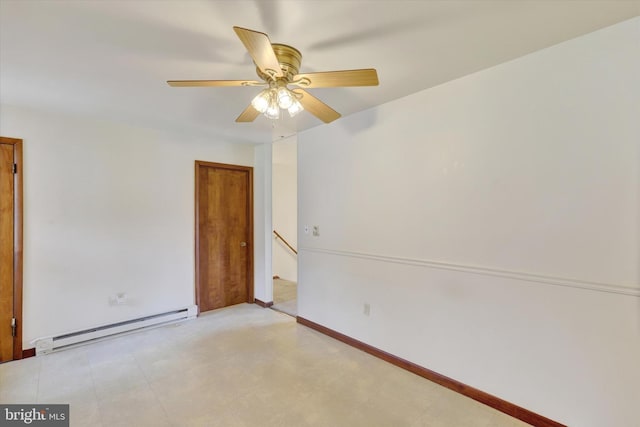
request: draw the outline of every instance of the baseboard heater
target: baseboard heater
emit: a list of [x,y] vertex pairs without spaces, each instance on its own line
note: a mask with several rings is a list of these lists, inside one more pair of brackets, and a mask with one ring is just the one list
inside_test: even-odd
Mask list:
[[105,338],[168,324],[195,318],[197,315],[197,306],[191,306],[189,307],[115,323],[51,337],[38,338],[31,343],[35,344],[36,356],[99,340]]

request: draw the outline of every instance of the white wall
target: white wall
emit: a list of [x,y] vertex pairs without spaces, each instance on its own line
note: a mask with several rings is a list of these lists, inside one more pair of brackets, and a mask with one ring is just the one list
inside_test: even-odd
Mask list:
[[[273,215],[273,228],[281,234],[293,247],[297,249],[297,134],[273,143],[272,197]],[[284,279],[297,282],[297,256],[279,239],[273,235],[273,273]]]
[[[24,347],[30,347],[29,341],[39,337],[57,334],[161,312],[194,304],[194,160],[200,160],[254,166],[254,149],[252,145],[220,142],[50,113],[3,105],[0,109],[0,135],[24,139]],[[109,305],[109,297],[124,291],[130,299],[126,305],[116,306]],[[256,184],[257,198],[263,198]]]
[[255,147],[254,190],[255,194],[254,201],[254,280],[255,298],[265,303],[273,301],[272,256],[272,246],[271,242],[272,224],[272,146],[269,142]]
[[[553,419],[575,426],[628,426],[640,424],[640,364],[640,119],[640,22],[637,18],[355,115],[298,135],[299,215],[299,315]],[[320,225],[320,237],[303,234],[303,225]],[[363,304],[370,304],[371,316],[363,315]]]

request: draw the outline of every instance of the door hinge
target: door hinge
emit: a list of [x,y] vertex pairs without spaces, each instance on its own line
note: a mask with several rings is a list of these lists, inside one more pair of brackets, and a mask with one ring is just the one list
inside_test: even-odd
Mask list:
[[11,321],[12,337],[14,337],[16,336],[16,332],[17,326],[16,319],[14,318],[12,318]]
[[17,174],[17,165],[15,162],[13,165],[13,173],[16,174]]

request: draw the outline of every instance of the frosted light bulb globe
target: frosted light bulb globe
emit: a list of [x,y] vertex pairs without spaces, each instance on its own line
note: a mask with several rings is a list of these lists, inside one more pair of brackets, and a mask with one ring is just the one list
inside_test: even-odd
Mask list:
[[289,90],[285,87],[280,87],[277,92],[277,96],[279,108],[286,109],[290,108],[294,101],[294,98]]
[[277,100],[272,98],[264,114],[267,118],[272,119],[278,119],[280,115],[280,109],[278,105]]
[[288,110],[290,117],[294,117],[296,115],[300,112],[304,110],[304,109],[301,103],[296,99],[294,99],[292,104],[291,105],[288,109]]
[[264,90],[258,94],[251,102],[251,104],[258,112],[263,113],[267,111],[270,102],[270,98],[268,90]]

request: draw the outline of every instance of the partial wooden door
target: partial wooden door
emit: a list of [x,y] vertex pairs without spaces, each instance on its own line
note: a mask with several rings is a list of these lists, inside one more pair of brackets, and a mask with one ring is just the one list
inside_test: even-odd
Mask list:
[[246,302],[253,302],[253,261],[252,168],[248,167],[196,161],[196,207],[196,302],[201,312]]
[[21,320],[22,289],[21,284],[21,240],[21,175],[17,174],[21,167],[21,140],[0,137],[0,362],[4,362],[22,357]]

